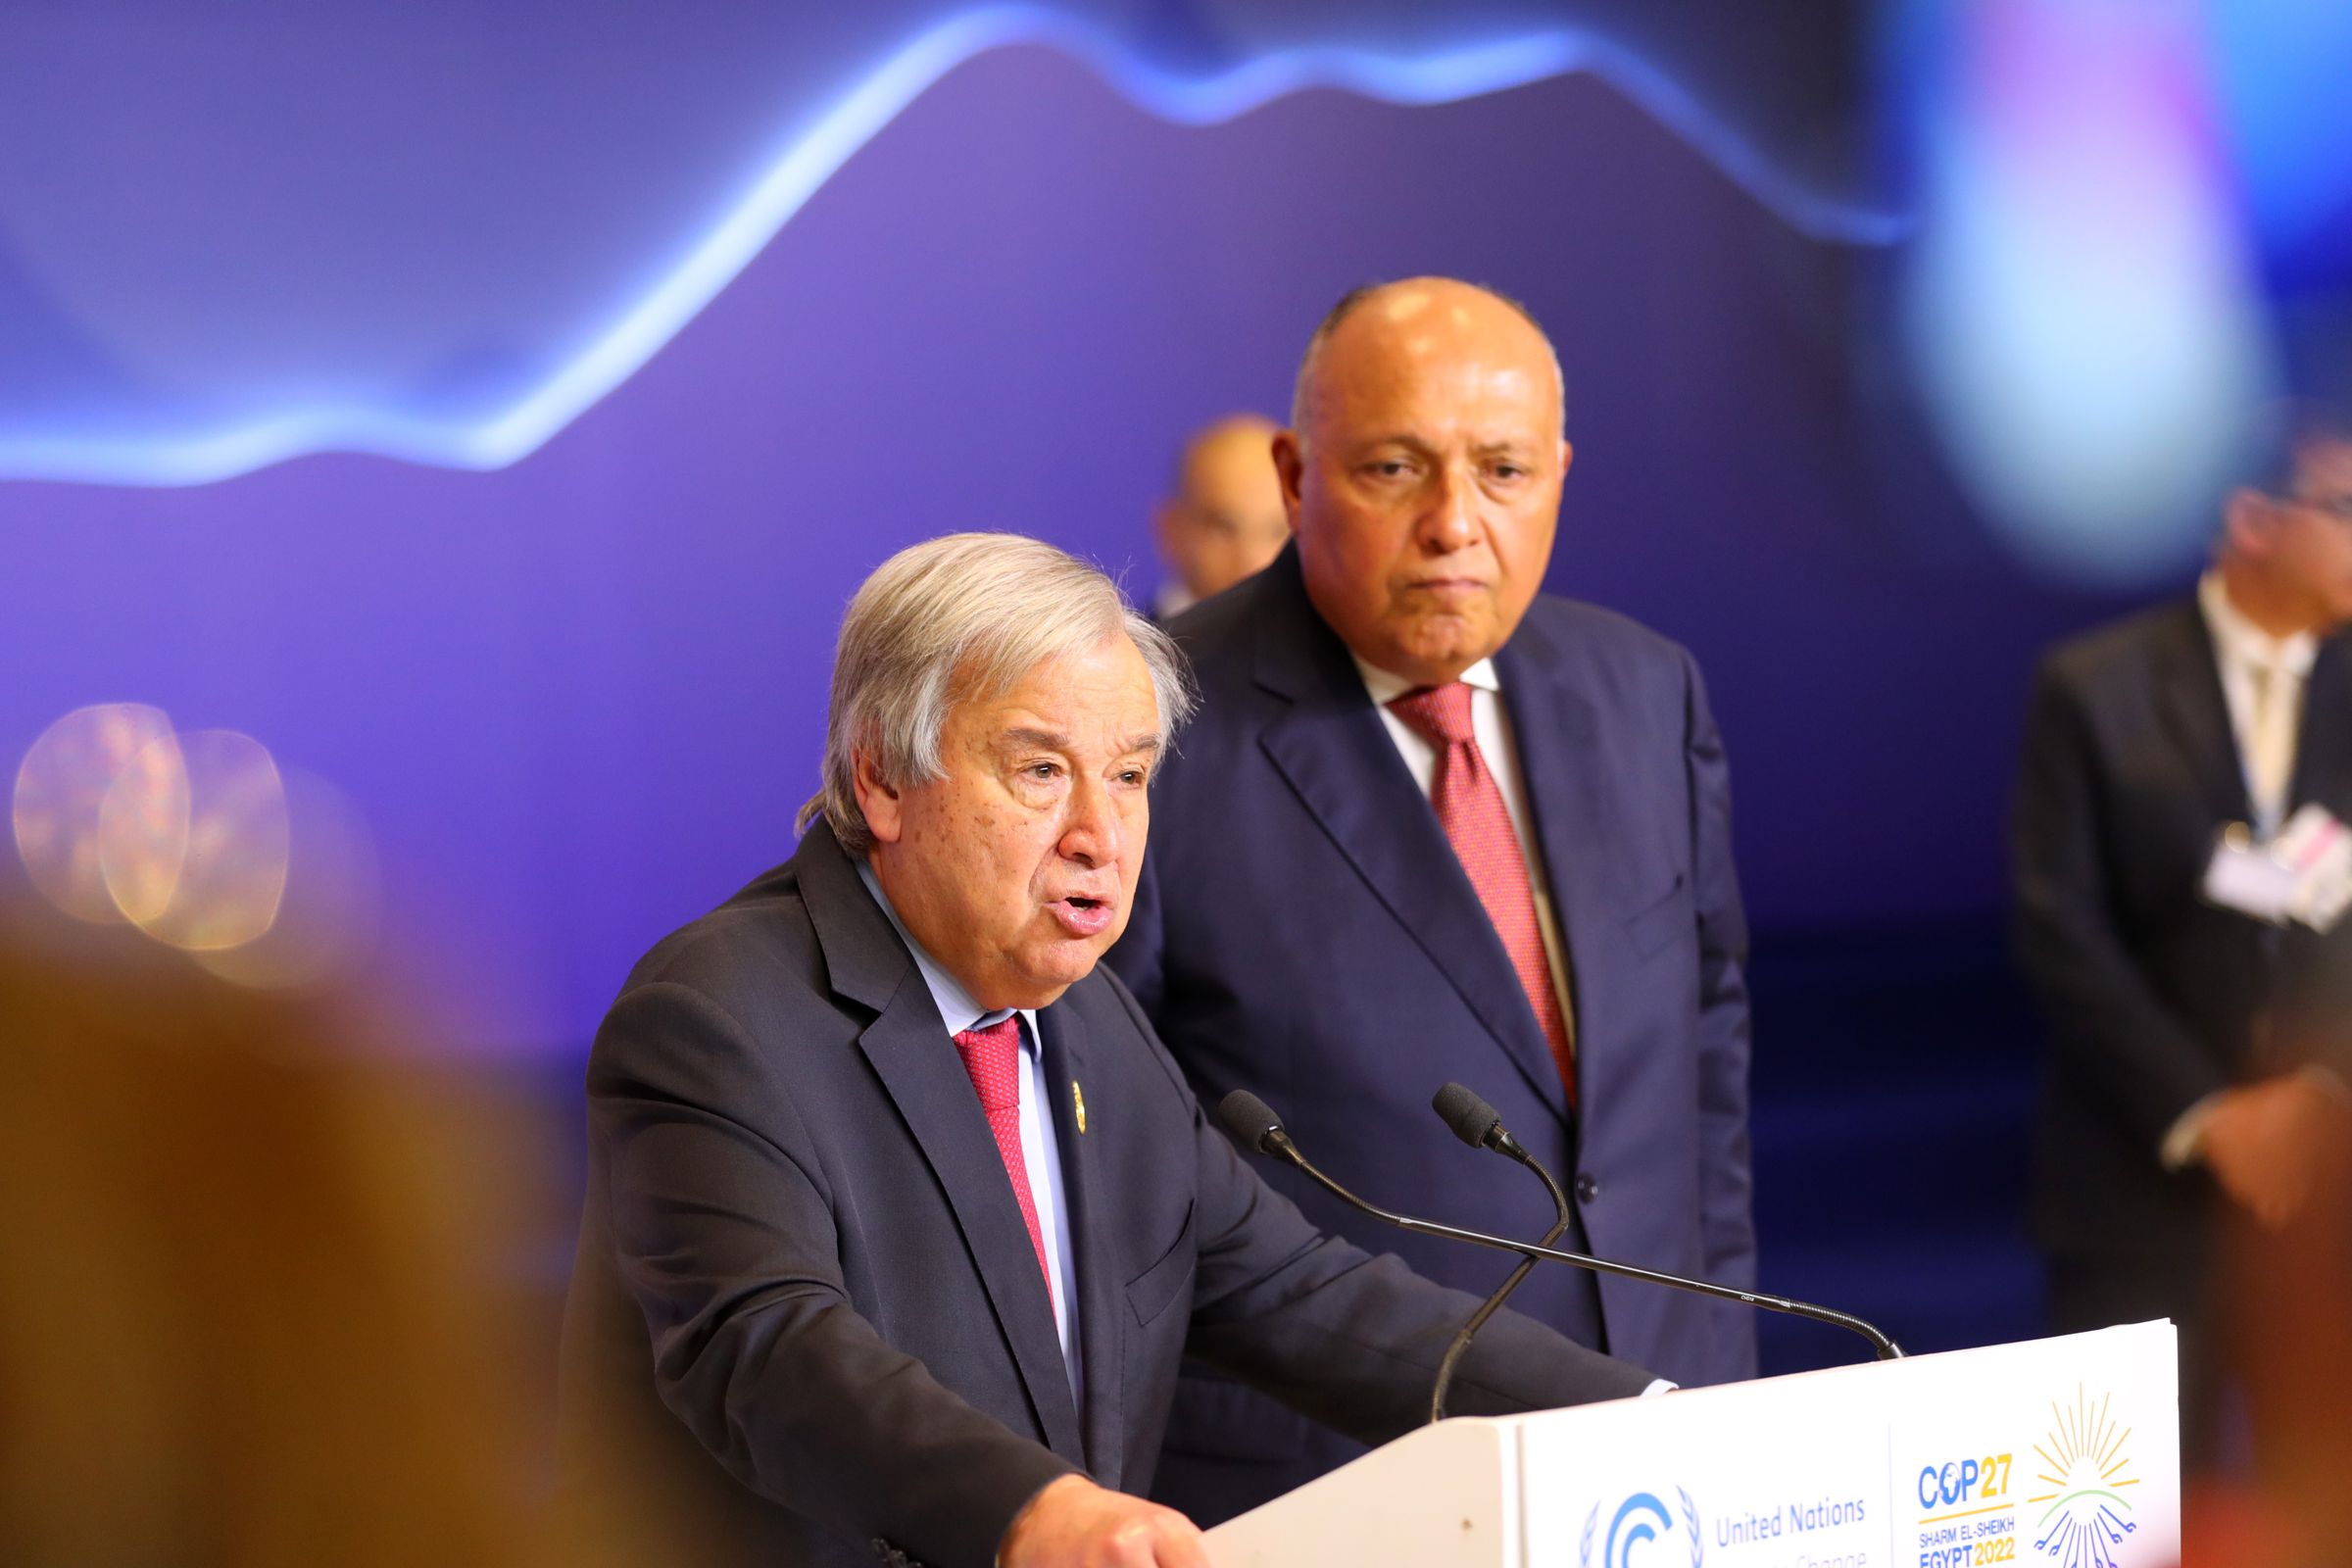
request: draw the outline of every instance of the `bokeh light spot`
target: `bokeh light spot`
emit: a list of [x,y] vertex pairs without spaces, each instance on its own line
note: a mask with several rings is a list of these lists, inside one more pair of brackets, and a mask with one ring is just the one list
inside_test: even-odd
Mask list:
[[289,871],[290,828],[285,789],[273,758],[258,741],[233,731],[209,730],[159,740],[133,759],[110,790],[101,811],[101,858],[109,889],[125,915],[156,939],[195,952],[230,949],[255,941],[270,929],[280,909]]
[[223,978],[241,985],[277,988],[320,986],[350,980],[371,956],[377,933],[381,876],[374,842],[357,806],[325,781],[296,769],[283,773],[289,839],[286,882],[274,924],[257,939],[237,947],[198,952],[197,960]]
[[[80,708],[54,722],[29,748],[19,768],[13,798],[13,829],[18,852],[36,890],[71,916],[92,922],[118,922],[125,916],[108,883],[102,861],[101,814],[112,789],[135,760],[146,759],[144,773],[125,799],[140,802],[139,808],[169,818],[175,753],[153,753],[158,743],[171,741],[172,724],[163,710],[141,704],[116,703]],[[143,879],[158,911],[168,903],[177,874],[177,855],[169,858],[169,881],[162,859],[147,867]]]
[[117,772],[101,803],[97,840],[103,882],[121,916],[142,926],[162,916],[171,905],[185,864],[190,827],[190,790],[176,735],[165,734],[138,752]]
[[1928,222],[1909,259],[1908,329],[1926,402],[1966,487],[2022,562],[2057,579],[2112,592],[2174,581],[2203,555],[2228,479],[2243,469],[2253,415],[2278,392],[2280,372],[2205,83],[2195,15],[2183,6],[2097,0],[2051,8],[2023,0],[1954,10],[1953,81],[1927,116]]

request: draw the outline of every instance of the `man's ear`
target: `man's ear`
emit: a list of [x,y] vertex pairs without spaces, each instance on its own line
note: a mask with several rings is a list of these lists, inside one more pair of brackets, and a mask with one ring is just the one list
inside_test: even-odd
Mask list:
[[1153,514],[1154,536],[1163,562],[1181,575],[1184,564],[1181,536],[1186,516],[1179,502],[1162,501]]
[[1297,533],[1300,512],[1304,458],[1302,444],[1293,431],[1281,430],[1271,440],[1271,456],[1277,472],[1287,518],[1293,533]]
[[867,752],[859,749],[853,752],[853,781],[856,798],[872,839],[877,843],[894,844],[901,838],[904,828],[902,796],[898,789],[884,781]]

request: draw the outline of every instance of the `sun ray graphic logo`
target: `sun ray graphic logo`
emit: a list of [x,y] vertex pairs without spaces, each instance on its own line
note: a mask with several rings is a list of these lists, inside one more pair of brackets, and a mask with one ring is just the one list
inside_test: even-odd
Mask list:
[[2103,1396],[2094,1409],[2082,1386],[2071,1409],[2052,1403],[2053,1425],[2034,1450],[2045,1466],[2035,1477],[2049,1489],[2026,1499],[2027,1506],[2046,1505],[2034,1524],[2034,1548],[2065,1568],[2118,1568],[2118,1548],[2136,1529],[2130,1490],[2141,1484],[2132,1473],[2127,1446],[2133,1433],[2111,1418],[2112,1395]]

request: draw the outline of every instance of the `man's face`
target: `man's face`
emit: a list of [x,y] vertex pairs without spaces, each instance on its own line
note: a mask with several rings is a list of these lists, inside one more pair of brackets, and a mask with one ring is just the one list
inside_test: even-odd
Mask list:
[[2329,441],[2311,442],[2298,454],[2295,488],[2279,507],[2272,541],[2273,558],[2283,581],[2308,601],[2309,619],[2322,631],[2352,622],[2352,442]]
[[1164,549],[1188,592],[1196,599],[1208,598],[1270,564],[1291,535],[1285,501],[1269,451],[1275,428],[1252,421],[1223,426],[1197,444],[1186,462],[1184,491],[1161,514],[1161,537]]
[[1129,638],[1118,634],[1082,653],[1046,662],[1001,697],[956,704],[942,735],[943,779],[893,788],[879,783],[860,760],[857,792],[876,840],[870,860],[891,903],[909,931],[985,1008],[1044,1006],[1088,973],[1127,924],[1149,828],[1148,781],[1158,753],[1158,709],[1148,665]]
[[1550,355],[1536,330],[1500,301],[1464,285],[1429,279],[1391,287],[1358,306],[1321,349],[1301,429],[1279,438],[1276,450],[1308,592],[1322,616],[1364,661],[1420,684],[1442,684],[1503,647],[1539,589],[1548,561],[1570,448],[1560,435],[1560,392]]

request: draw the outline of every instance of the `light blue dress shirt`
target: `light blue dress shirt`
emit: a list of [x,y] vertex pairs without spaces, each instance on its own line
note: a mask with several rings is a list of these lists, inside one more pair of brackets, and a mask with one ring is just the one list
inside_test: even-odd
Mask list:
[[[1018,1085],[1018,1108],[1023,1157],[1040,1225],[1056,1326],[1074,1398],[1082,1396],[1074,1290],[1074,1268],[1065,1186],[1046,1080],[1035,1009],[1019,1009],[1022,1064]],[[868,864],[858,861],[858,874],[914,958],[950,1035],[947,1048],[954,1051],[953,1035],[993,1025],[1011,1015],[1011,1008],[984,1012],[955,977],[942,967],[903,924]]]

